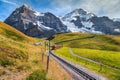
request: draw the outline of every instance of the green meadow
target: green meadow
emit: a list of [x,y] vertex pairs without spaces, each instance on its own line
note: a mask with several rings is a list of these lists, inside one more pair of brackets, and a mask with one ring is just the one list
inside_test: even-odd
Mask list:
[[[77,64],[79,64],[87,68],[96,73],[100,74],[104,76],[110,80],[120,80],[120,36],[105,35],[91,34],[75,33],[67,33],[63,34],[58,34],[53,41],[58,45],[62,45],[63,47],[63,48],[54,51],[56,52],[54,53],[69,60],[76,63]],[[72,55],[69,50],[70,48],[73,52],[75,54],[81,57],[82,57],[95,61],[101,64],[96,64],[96,63],[83,59],[73,55]],[[91,38],[81,39],[89,36],[94,36],[92,35],[96,36],[93,38]],[[80,38],[77,40],[75,40],[75,38]],[[102,63],[103,64],[102,67],[101,66]],[[66,42],[64,41],[67,40]],[[104,65],[106,66],[103,66]]]

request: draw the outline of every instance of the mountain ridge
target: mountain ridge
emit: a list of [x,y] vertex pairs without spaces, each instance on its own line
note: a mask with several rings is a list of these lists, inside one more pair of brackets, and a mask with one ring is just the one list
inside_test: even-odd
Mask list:
[[27,35],[34,37],[49,37],[57,33],[72,32],[76,32],[91,33],[104,34],[108,34],[119,35],[120,33],[120,22],[112,20],[107,17],[103,16],[104,17],[99,17],[93,13],[87,11],[80,8],[76,9],[62,17],[62,18],[57,17],[53,14],[49,12],[44,13],[38,12],[34,10],[27,5],[23,4],[25,5],[23,5],[15,10],[4,22],[14,27],[22,32]]

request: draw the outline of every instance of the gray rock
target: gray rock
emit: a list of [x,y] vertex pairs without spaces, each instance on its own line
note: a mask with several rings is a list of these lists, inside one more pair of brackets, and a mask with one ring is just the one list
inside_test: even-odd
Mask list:
[[105,16],[101,17],[94,17],[89,20],[94,23],[93,28],[94,26],[95,30],[100,31],[106,34],[110,34],[119,35],[120,33],[120,32],[115,30],[118,29],[119,31],[120,27],[120,22],[115,22],[107,17]]

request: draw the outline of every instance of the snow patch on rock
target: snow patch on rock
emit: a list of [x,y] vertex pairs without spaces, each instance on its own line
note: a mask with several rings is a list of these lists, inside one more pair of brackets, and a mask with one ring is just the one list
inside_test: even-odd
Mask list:
[[120,32],[120,29],[114,29],[115,32]]
[[42,22],[38,21],[37,20],[37,24],[39,27],[38,28],[46,29],[51,30],[52,28],[44,26],[43,24],[42,26]]
[[36,11],[35,12],[34,14],[37,16],[44,16],[44,14]]

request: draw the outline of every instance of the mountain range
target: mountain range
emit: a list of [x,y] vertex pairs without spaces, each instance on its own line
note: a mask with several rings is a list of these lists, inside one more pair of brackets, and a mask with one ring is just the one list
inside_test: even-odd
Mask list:
[[113,19],[113,20],[106,16],[100,17],[99,17],[93,13],[87,11],[80,8],[78,9],[76,9],[62,17],[57,17],[53,14],[49,12],[43,13],[38,12],[31,8],[27,5],[26,6],[25,4],[18,8],[10,14],[10,15],[4,22],[10,25],[27,35],[34,37],[49,37],[53,35],[53,34],[67,32],[76,32],[91,33],[106,34],[119,35],[120,33],[120,24],[119,19]]

